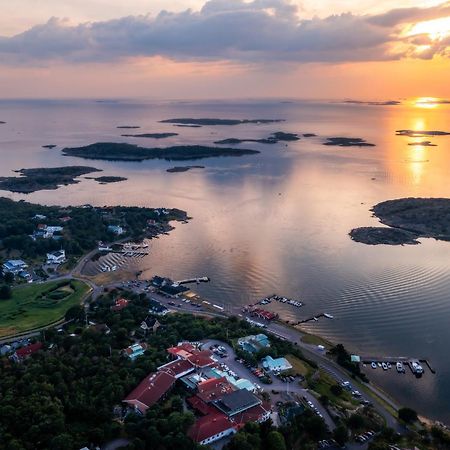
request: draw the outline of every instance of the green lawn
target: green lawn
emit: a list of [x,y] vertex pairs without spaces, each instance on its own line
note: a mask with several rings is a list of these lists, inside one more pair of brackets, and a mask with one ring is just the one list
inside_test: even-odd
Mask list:
[[90,290],[87,284],[77,280],[67,281],[65,285],[61,286],[62,282],[51,282],[40,284],[30,284],[14,288],[12,298],[8,300],[0,300],[0,337],[22,332],[47,325],[64,317],[67,310],[71,307],[80,303],[85,295]]

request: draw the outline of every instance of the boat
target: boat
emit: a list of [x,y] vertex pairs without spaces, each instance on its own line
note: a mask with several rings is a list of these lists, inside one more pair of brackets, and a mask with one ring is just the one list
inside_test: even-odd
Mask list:
[[411,368],[414,373],[418,375],[420,375],[424,373],[424,371],[421,365],[417,362],[413,361],[412,363],[411,361]]
[[372,362],[371,365],[372,368],[375,369],[377,368],[377,364],[374,362]]
[[327,313],[322,314],[325,315],[323,316],[329,319],[333,319],[335,317]]
[[387,368],[390,369],[391,369],[391,363],[389,362],[387,362]]
[[383,361],[382,366],[383,370],[388,370],[388,367],[386,363],[384,362]]
[[313,317],[313,319],[314,321],[318,321],[318,318],[317,317]]
[[382,365],[379,361],[377,364],[378,364],[378,367],[382,367]]
[[405,370],[404,366],[402,362],[397,362],[396,364],[396,368],[398,373],[404,373],[405,371]]

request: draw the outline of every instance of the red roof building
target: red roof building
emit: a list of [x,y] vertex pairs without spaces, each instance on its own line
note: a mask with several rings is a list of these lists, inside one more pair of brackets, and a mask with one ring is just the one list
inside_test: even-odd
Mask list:
[[167,351],[171,355],[185,359],[186,359],[190,356],[197,350],[195,346],[188,342],[185,342],[181,343],[175,347],[168,348]]
[[143,414],[152,406],[165,396],[168,391],[172,388],[176,381],[175,377],[166,372],[162,371],[150,375],[143,380],[123,401],[128,404],[134,407],[135,409]]
[[212,378],[203,382],[199,383],[197,387],[198,388],[197,397],[206,403],[209,403],[216,400],[220,399],[222,396],[231,392],[234,390],[232,385],[228,381],[225,377],[217,378]]
[[198,350],[195,346],[188,342],[183,342],[176,346],[177,347],[172,347],[166,350],[168,353],[182,359],[187,360],[197,368],[202,368],[211,366],[216,364],[216,361],[212,357],[212,352],[208,350]]
[[195,424],[189,429],[188,436],[196,442],[202,445],[207,445],[224,437],[235,433],[236,432],[233,424],[224,413],[215,413],[214,414],[210,414],[197,420]]
[[255,422],[260,423],[264,422],[270,418],[271,411],[269,405],[262,405],[262,404],[253,407],[241,413],[237,414],[233,416],[233,420],[238,428],[239,429],[249,422]]
[[27,346],[21,348],[16,351],[14,355],[14,359],[18,360],[22,360],[30,356],[34,353],[42,349],[43,345],[41,342],[36,342],[38,343],[31,344]]
[[116,311],[120,311],[128,306],[129,302],[129,300],[122,298],[120,298],[115,301],[115,305],[111,307],[111,310]]
[[158,371],[164,371],[168,373],[177,379],[194,371],[194,367],[188,360],[180,359],[176,360],[162,366],[158,367]]

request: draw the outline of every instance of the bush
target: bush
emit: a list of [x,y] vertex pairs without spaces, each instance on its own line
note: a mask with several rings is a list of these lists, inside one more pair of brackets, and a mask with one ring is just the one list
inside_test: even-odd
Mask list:
[[400,419],[407,423],[413,423],[418,420],[417,412],[414,410],[406,407],[404,408],[399,409],[398,414],[399,419]]
[[12,291],[10,286],[5,284],[5,285],[0,286],[0,299],[2,300],[6,300],[11,298],[12,296]]

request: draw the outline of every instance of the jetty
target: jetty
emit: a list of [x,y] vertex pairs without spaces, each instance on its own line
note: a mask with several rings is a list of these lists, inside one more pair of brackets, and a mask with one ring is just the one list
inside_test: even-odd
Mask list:
[[425,358],[404,357],[404,356],[397,357],[389,356],[360,356],[361,363],[370,365],[373,363],[377,364],[390,363],[393,367],[399,362],[408,367],[415,376],[424,374],[423,365],[425,365],[432,374],[436,374],[436,370],[432,366],[429,360]]
[[304,319],[294,323],[294,327],[295,325],[299,325],[305,323],[314,321],[315,322],[319,320],[321,318],[326,318],[331,319],[335,318],[331,315],[327,313],[321,313],[306,319]]
[[174,282],[179,285],[182,284],[189,284],[194,283],[199,284],[202,282],[210,282],[210,278],[206,276],[201,277],[193,278],[178,281]]
[[276,301],[282,303],[291,305],[297,307],[301,307],[305,304],[304,303],[300,301],[291,299],[286,297],[280,296],[276,294],[272,294],[272,295],[266,297],[257,302],[257,304],[262,305],[266,305],[272,303],[272,301]]

